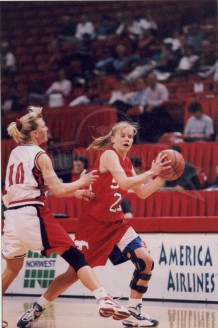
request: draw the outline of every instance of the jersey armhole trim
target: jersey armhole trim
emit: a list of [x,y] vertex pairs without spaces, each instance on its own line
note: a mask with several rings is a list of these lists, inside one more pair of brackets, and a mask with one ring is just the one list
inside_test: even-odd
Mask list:
[[47,153],[45,151],[41,151],[38,153],[37,154],[34,161],[35,162],[35,166],[40,173],[41,171],[41,169],[38,162],[40,155],[45,154]]

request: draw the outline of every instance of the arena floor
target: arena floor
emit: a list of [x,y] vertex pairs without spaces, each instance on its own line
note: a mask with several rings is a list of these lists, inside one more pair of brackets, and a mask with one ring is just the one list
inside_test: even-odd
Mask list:
[[[110,318],[102,318],[98,316],[97,307],[94,300],[89,299],[58,298],[45,312],[39,321],[34,324],[34,328],[122,328],[123,326],[121,321],[116,321]],[[159,320],[159,328],[218,328],[218,308],[217,304],[198,304],[158,302],[144,302],[143,307],[143,311],[153,317]],[[18,319],[23,312],[27,310],[30,306],[37,298],[29,297],[17,297],[5,296],[3,299],[3,314],[4,320],[8,321],[8,328],[15,328]],[[125,305],[127,301],[121,301],[121,304]]]

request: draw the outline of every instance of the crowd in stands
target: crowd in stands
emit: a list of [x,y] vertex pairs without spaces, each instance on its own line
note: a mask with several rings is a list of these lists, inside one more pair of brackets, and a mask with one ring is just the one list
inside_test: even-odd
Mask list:
[[[217,30],[214,23],[209,23],[208,17],[203,21],[172,26],[165,35],[160,31],[159,22],[153,11],[149,9],[138,16],[127,10],[123,12],[118,10],[115,14],[104,13],[97,25],[91,14],[81,14],[78,18],[67,15],[60,17],[55,29],[48,39],[45,51],[49,53],[49,61],[44,72],[44,82],[47,75],[53,76],[46,85],[37,79],[30,84],[26,93],[21,92],[16,81],[16,74],[22,74],[23,67],[20,63],[19,55],[14,52],[8,40],[4,40],[1,49],[1,73],[10,81],[8,89],[2,91],[2,114],[12,111],[18,111],[30,104],[54,107],[66,106],[73,107],[78,105],[95,104],[109,104],[117,109],[117,120],[125,119],[138,122],[140,129],[140,142],[157,142],[163,133],[177,131],[184,132],[185,140],[189,140],[190,136],[189,125],[193,124],[193,118],[188,121],[184,131],[184,122],[176,122],[166,108],[166,103],[176,95],[170,90],[169,84],[177,78],[183,76],[186,82],[189,75],[195,74],[197,78],[196,82],[204,82],[209,76],[212,91],[217,80]],[[213,140],[214,136],[217,131],[212,122],[202,114],[201,120],[206,120],[210,126],[207,131],[208,136],[203,140]],[[51,70],[54,74],[50,75]]]

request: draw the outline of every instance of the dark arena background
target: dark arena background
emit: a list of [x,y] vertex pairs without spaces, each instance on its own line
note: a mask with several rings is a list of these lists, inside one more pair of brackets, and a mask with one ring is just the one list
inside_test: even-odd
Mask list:
[[[183,179],[166,184],[145,200],[139,199],[131,190],[127,195],[132,210],[125,216],[136,231],[149,246],[155,263],[152,279],[143,304],[145,311],[160,321],[159,328],[214,328],[218,327],[218,151],[218,39],[217,0],[170,0],[138,1],[0,1],[1,21],[1,182],[3,194],[7,162],[11,151],[16,145],[7,134],[8,124],[25,114],[28,106],[43,106],[43,116],[49,129],[49,141],[43,146],[52,158],[57,175],[64,182],[75,181],[79,175],[74,166],[85,159],[86,170],[92,170],[97,156],[96,151],[86,149],[95,137],[106,135],[117,121],[125,120],[139,124],[139,130],[129,154],[133,162],[143,172],[148,170],[159,152],[173,146],[182,153],[189,169]],[[39,253],[29,251],[20,274],[2,298],[4,320],[9,322],[9,327],[16,326],[17,319],[50,284],[54,277],[63,271],[65,264],[62,259],[54,254],[49,258],[42,257]],[[64,292],[47,310],[35,327],[44,328],[101,328],[122,327],[122,323],[98,317],[95,304],[89,291],[79,283]],[[106,266],[95,269],[103,284],[112,295],[121,298],[122,304],[126,305],[129,294],[129,283],[132,272],[131,263],[125,263],[117,267],[108,262]],[[47,202],[55,217],[73,238],[77,227],[82,201],[75,198],[57,198],[49,192]],[[194,114],[190,109],[195,104],[200,104],[203,115],[209,116],[212,129],[206,137],[194,137],[186,133],[187,123]],[[151,77],[166,90],[167,96],[156,103],[150,113],[149,106],[145,101]],[[3,233],[5,208],[2,203],[2,237]],[[2,259],[2,271],[6,264]]]

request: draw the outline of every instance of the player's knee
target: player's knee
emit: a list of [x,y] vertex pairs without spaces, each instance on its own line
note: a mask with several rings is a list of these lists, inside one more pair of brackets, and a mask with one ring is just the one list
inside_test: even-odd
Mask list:
[[154,262],[151,256],[147,254],[144,254],[139,257],[135,252],[136,251],[132,251],[131,253],[130,251],[130,258],[131,260],[134,264],[136,268],[139,272],[147,272],[147,273],[152,271],[154,267]]
[[4,271],[5,276],[9,277],[13,277],[12,278],[17,276],[21,270],[23,266],[23,261],[16,261],[16,265],[13,261],[15,260],[8,260],[7,263],[6,267]]
[[88,264],[85,259],[84,255],[76,248],[71,246],[69,250],[65,251],[61,256],[63,259],[67,261],[67,262],[76,272],[81,268],[88,265]]
[[152,271],[154,267],[154,261],[153,260],[150,256],[148,257],[145,259],[144,259],[146,262],[146,272],[151,272]]
[[66,272],[64,272],[61,276],[60,274],[61,279],[63,279],[67,285],[71,285],[71,284],[76,282],[78,279],[77,273],[75,271],[73,267],[69,265],[69,266]]
[[17,277],[19,273],[21,268],[18,269],[20,270],[16,269],[18,270],[13,270],[9,268],[6,268],[2,274],[2,278],[3,280],[6,279],[10,281],[12,281]]
[[130,253],[132,257],[130,257],[136,268],[136,269],[133,274],[133,278],[130,283],[130,288],[137,291],[138,292],[143,294],[143,293],[147,292],[149,280],[150,280],[152,275],[151,271],[152,271],[154,267],[154,263],[152,258],[148,255],[143,253],[142,257],[138,257],[135,253],[134,251]]

